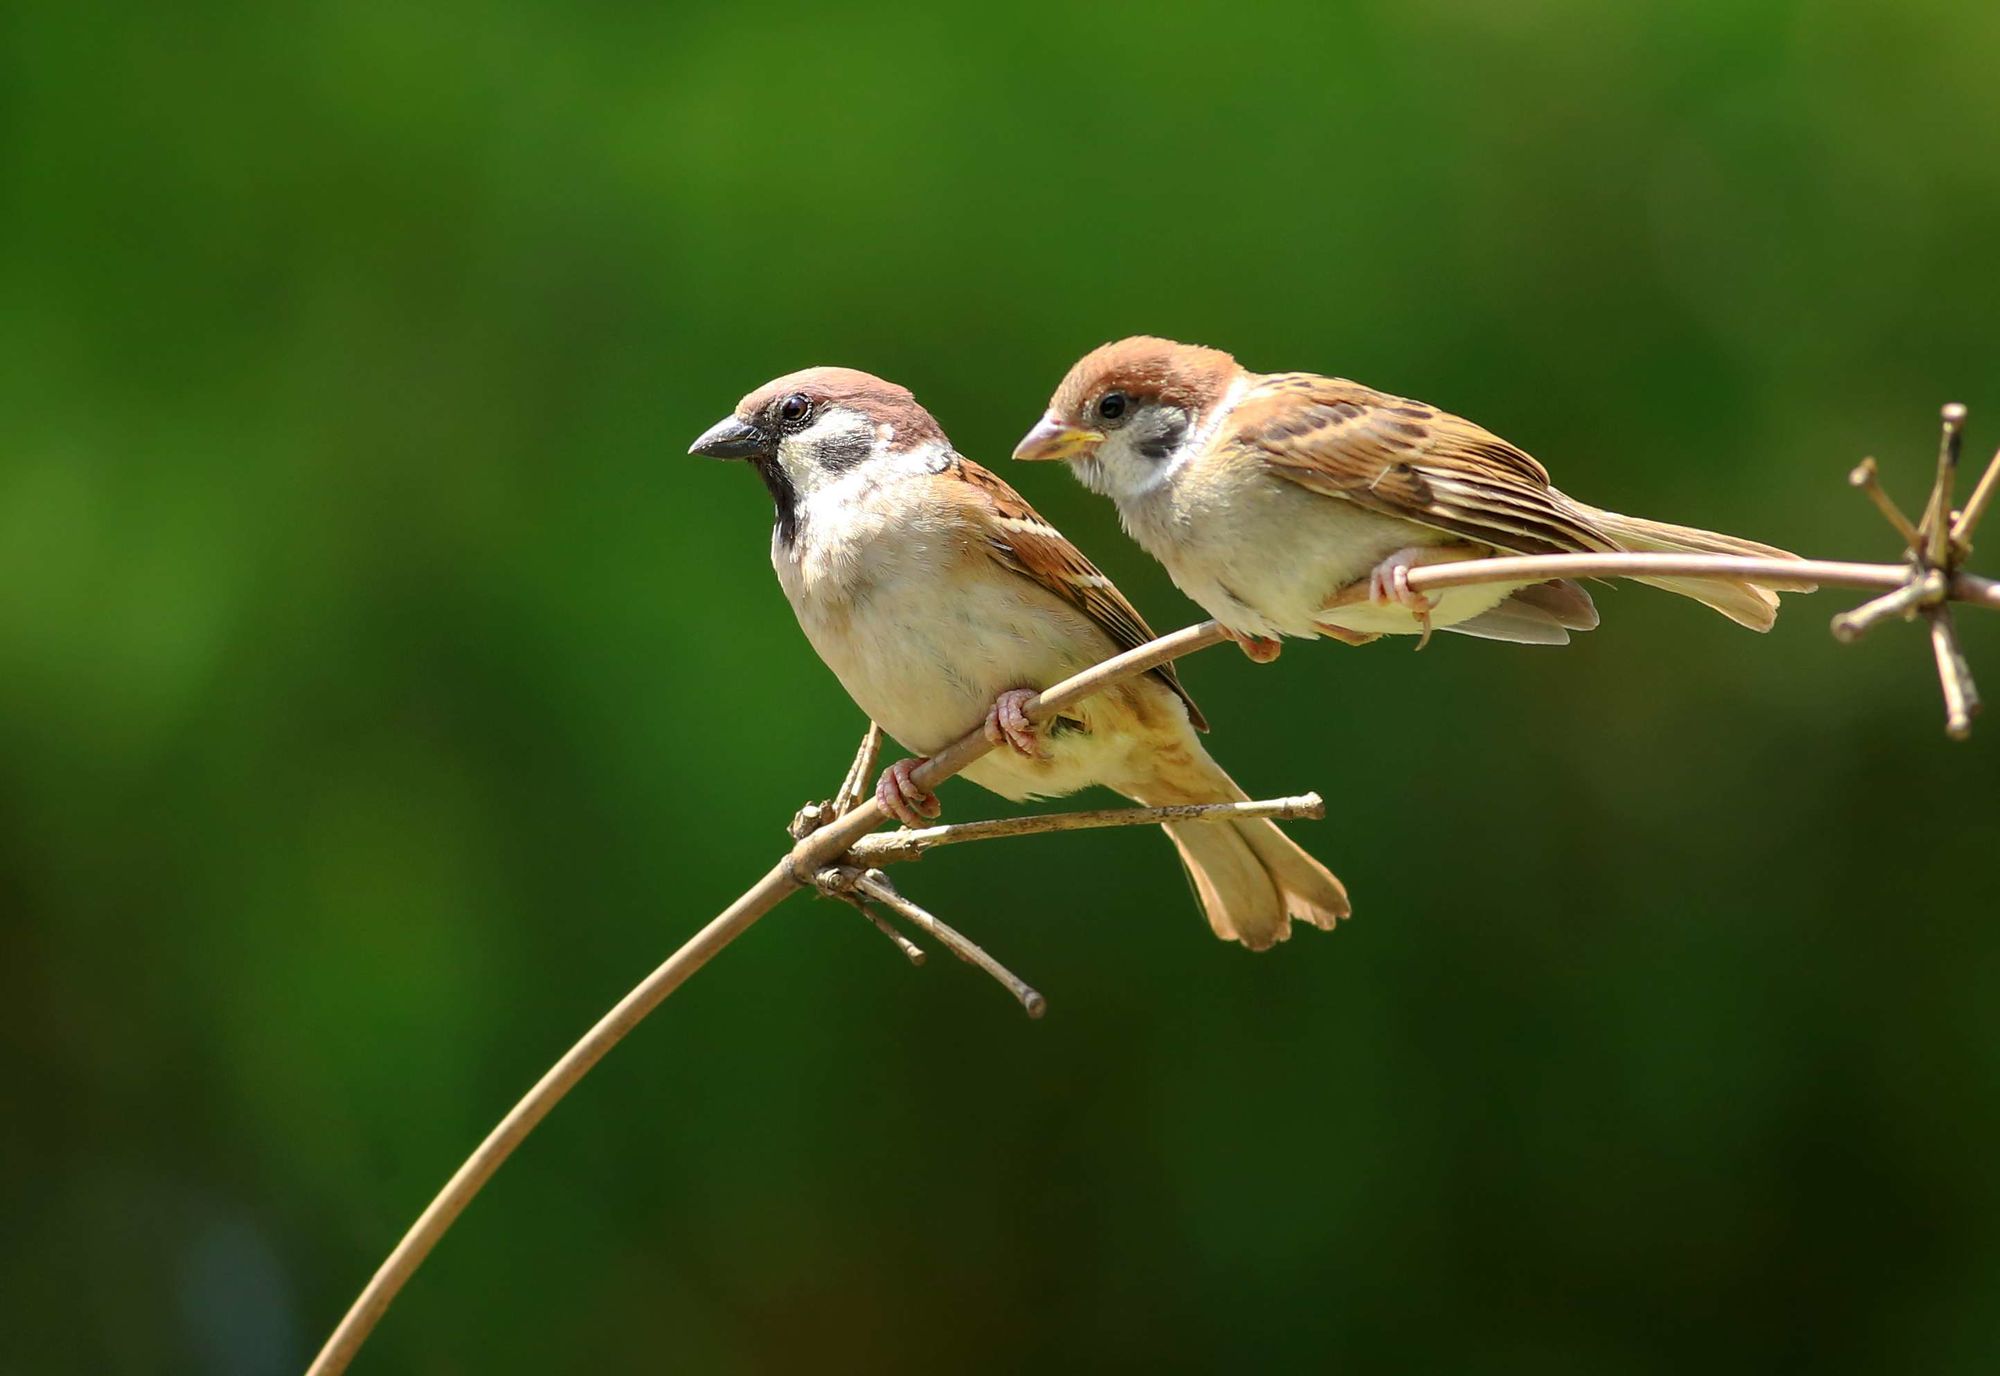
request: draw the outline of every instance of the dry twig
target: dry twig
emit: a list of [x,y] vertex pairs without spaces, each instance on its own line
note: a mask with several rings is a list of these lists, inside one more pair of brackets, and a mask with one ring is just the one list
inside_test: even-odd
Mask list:
[[821,871],[815,883],[823,889],[848,892],[884,907],[920,927],[960,959],[981,969],[1007,989],[1020,1003],[1030,1018],[1040,1018],[1047,1009],[1043,996],[963,934],[899,893],[880,870],[840,866]]
[[1914,527],[1875,481],[1872,460],[1857,469],[1854,478],[1906,543],[1908,561],[1899,587],[1832,619],[1833,634],[1844,642],[1851,642],[1875,625],[1892,617],[1925,616],[1946,710],[1946,730],[1954,739],[1966,739],[1981,705],[1977,689],[1958,641],[1949,603],[1955,599],[1993,605],[1994,584],[1959,571],[1972,548],[1972,537],[2000,480],[2000,452],[1995,453],[1964,511],[1954,511],[1952,503],[1966,417],[1966,407],[1954,402],[1941,409],[1941,436],[1934,480],[1921,521]]
[[1230,803],[1088,810],[942,825],[928,828],[878,833],[861,838],[848,852],[856,861],[874,865],[922,858],[930,849],[952,844],[1052,832],[1156,824],[1169,821],[1215,821],[1260,818],[1285,819],[1319,819],[1325,816],[1324,802],[1316,792],[1294,797]]

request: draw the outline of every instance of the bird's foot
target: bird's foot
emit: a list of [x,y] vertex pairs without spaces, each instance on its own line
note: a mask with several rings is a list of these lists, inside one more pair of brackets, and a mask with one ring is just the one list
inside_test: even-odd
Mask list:
[[1412,545],[1396,551],[1376,565],[1369,575],[1369,600],[1378,606],[1400,605],[1422,619],[1436,605],[1435,599],[1411,587],[1409,577],[1411,571],[1428,563],[1439,562],[1431,548]]
[[1449,561],[1453,556],[1440,560],[1438,550],[1432,547],[1411,546],[1396,551],[1376,565],[1368,577],[1369,600],[1378,606],[1398,605],[1409,611],[1423,629],[1417,647],[1421,651],[1428,643],[1433,631],[1431,614],[1437,603],[1436,599],[1412,587],[1408,579],[1411,571],[1428,563]]
[[1225,626],[1224,633],[1252,661],[1259,664],[1270,663],[1280,656],[1283,643],[1278,639],[1261,637],[1229,630]]
[[1025,705],[1038,696],[1037,690],[1011,689],[1000,694],[985,719],[982,729],[987,740],[997,746],[1011,747],[1016,753],[1031,759],[1045,759],[1050,756],[1042,743],[1037,726],[1026,714]]
[[883,771],[876,786],[875,799],[885,812],[906,827],[920,828],[941,815],[941,805],[934,794],[918,786],[912,778],[915,769],[926,763],[928,759],[906,758],[897,761]]

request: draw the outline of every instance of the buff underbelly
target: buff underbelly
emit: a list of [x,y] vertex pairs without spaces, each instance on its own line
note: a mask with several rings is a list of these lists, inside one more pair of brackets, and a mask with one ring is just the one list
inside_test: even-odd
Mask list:
[[[1101,659],[1115,652],[1109,640],[1068,607],[1034,605],[1038,590],[998,582],[958,586],[946,615],[928,601],[933,590],[870,598],[848,609],[849,623],[840,635],[810,616],[800,618],[808,635],[855,702],[897,742],[914,754],[929,756],[980,725],[996,698],[1008,688],[1049,686],[1089,665],[1055,649],[1052,639],[1095,646]],[[997,750],[966,769],[965,777],[1002,796],[1015,800],[1068,794],[1116,773],[1117,724],[1105,715],[1123,710],[1113,695],[1104,695],[1078,712],[1090,729],[1061,724],[1044,736],[1051,759],[1031,760]],[[1051,637],[1051,615],[1075,619],[1071,634]]]
[[[1261,636],[1313,638],[1323,623],[1366,634],[1420,634],[1423,626],[1409,610],[1397,605],[1376,605],[1365,600],[1366,583],[1373,568],[1403,547],[1452,544],[1455,537],[1429,527],[1394,519],[1287,484],[1243,489],[1238,493],[1255,509],[1202,525],[1214,536],[1184,553],[1177,575],[1187,591],[1233,629]],[[1478,617],[1506,599],[1513,587],[1479,585],[1443,591],[1431,615],[1433,629]],[[1329,608],[1326,603],[1358,588],[1364,599]],[[1278,541],[1255,538],[1254,531],[1283,531]],[[1236,522],[1249,517],[1248,530]]]

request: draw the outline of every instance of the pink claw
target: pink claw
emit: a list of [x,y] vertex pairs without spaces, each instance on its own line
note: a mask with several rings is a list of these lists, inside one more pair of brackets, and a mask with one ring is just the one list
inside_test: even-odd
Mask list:
[[1433,552],[1420,547],[1407,547],[1393,553],[1376,566],[1370,575],[1370,595],[1378,605],[1399,604],[1411,613],[1422,628],[1416,649],[1421,650],[1428,644],[1433,633],[1432,612],[1437,603],[1435,599],[1411,587],[1409,577],[1411,569],[1421,566]]
[[999,695],[986,717],[983,728],[986,738],[997,746],[1009,746],[1022,756],[1035,759],[1047,759],[1049,754],[1043,747],[1035,724],[1026,716],[1025,704],[1039,696],[1034,689],[1011,689]]
[[906,758],[897,761],[883,770],[875,790],[875,799],[885,812],[908,828],[920,828],[941,815],[941,806],[934,794],[917,786],[911,777],[915,769],[928,761],[924,759]]
[[1432,552],[1422,547],[1406,547],[1388,556],[1371,571],[1369,581],[1370,599],[1378,605],[1399,604],[1421,620],[1427,621],[1429,612],[1437,605],[1435,599],[1410,587],[1409,576],[1411,570],[1424,564],[1426,555]]

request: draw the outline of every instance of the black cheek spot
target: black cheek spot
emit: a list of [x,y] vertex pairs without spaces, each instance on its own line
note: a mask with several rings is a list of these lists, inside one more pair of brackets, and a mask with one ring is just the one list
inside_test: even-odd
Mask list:
[[873,450],[874,442],[872,435],[865,430],[829,438],[818,450],[820,465],[830,472],[846,471],[866,459]]
[[1185,424],[1179,424],[1140,442],[1137,447],[1139,454],[1150,460],[1163,460],[1170,456],[1180,445],[1185,436],[1187,428]]

